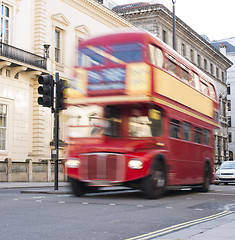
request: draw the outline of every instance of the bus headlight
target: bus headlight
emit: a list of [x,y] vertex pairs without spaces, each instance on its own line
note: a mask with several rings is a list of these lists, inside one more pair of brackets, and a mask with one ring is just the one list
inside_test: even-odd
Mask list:
[[128,163],[128,167],[132,169],[142,169],[143,167],[143,162],[139,159],[131,159]]
[[78,159],[70,159],[65,162],[65,166],[68,168],[79,168],[80,166],[80,160]]

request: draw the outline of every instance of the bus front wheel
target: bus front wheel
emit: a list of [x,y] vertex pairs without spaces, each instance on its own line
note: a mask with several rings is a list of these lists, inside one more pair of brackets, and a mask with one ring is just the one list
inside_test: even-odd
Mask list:
[[70,182],[73,194],[78,197],[82,197],[84,193],[81,182],[75,179],[71,178],[69,178],[69,182]]
[[147,176],[143,181],[143,191],[146,198],[151,199],[155,199],[159,198],[164,194],[166,186],[166,172],[163,164],[159,161],[157,161],[154,165],[151,175]]

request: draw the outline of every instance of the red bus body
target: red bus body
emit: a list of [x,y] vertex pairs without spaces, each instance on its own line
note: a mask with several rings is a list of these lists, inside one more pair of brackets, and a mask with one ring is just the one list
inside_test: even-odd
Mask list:
[[[101,112],[99,117],[94,118],[96,123],[86,125],[84,120],[83,126],[93,133],[98,130],[104,133],[91,138],[90,135],[80,136],[81,132],[79,124],[68,123],[69,132],[68,137],[68,159],[64,162],[65,172],[71,182],[74,193],[79,196],[96,187],[102,186],[123,185],[142,189],[148,198],[159,198],[169,186],[200,186],[200,190],[207,191],[212,180],[214,167],[213,156],[213,131],[218,125],[217,120],[218,106],[215,89],[212,80],[193,65],[160,40],[145,32],[125,32],[123,33],[115,33],[88,39],[79,44],[80,55],[85,54],[84,63],[87,58],[91,59],[92,65],[82,63],[76,68],[71,91],[68,97],[68,108],[74,109],[70,119],[81,119],[80,112],[90,106],[97,106]],[[96,125],[100,118],[106,120],[105,124]],[[90,122],[93,113],[88,116]]]

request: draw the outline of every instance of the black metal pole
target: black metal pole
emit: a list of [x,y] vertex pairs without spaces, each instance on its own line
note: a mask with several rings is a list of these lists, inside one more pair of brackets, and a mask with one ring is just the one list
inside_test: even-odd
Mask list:
[[173,6],[173,49],[176,50],[175,35],[175,6],[176,0],[172,0]]
[[[54,178],[54,190],[58,190],[58,168],[59,150],[59,111],[56,106],[55,108],[54,115],[54,132],[55,152],[55,161]],[[56,92],[57,90],[57,85],[59,81],[59,73],[56,73],[55,75],[56,87]],[[56,96],[56,100],[57,102],[57,98]],[[57,97],[57,94],[56,95]],[[56,105],[57,107],[57,104]]]

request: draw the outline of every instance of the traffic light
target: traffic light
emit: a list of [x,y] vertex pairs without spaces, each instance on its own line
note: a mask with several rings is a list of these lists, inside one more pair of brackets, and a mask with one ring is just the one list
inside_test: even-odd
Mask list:
[[61,79],[57,82],[56,93],[56,107],[57,111],[68,109],[67,108],[65,104],[65,89],[67,88],[66,83],[66,81]]
[[53,109],[54,95],[54,83],[53,76],[49,75],[45,75],[43,76],[39,76],[38,81],[38,82],[40,85],[38,88],[38,92],[41,96],[38,97],[38,104],[43,106],[46,107],[52,107]]

